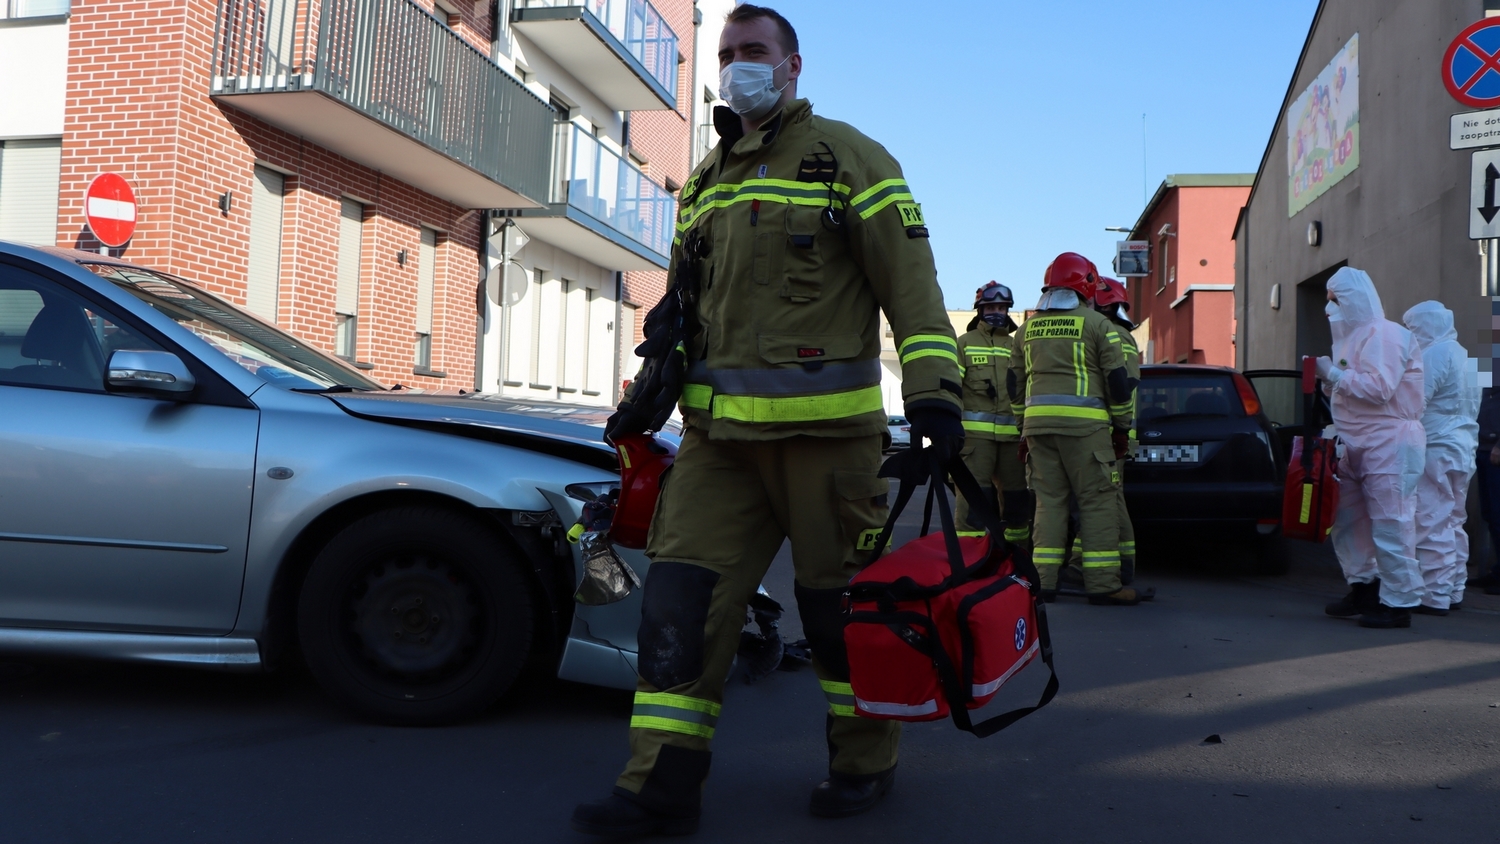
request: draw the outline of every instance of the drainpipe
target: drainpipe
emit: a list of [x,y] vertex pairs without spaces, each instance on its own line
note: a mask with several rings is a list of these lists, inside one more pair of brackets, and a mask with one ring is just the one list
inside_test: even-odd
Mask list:
[[621,398],[620,392],[622,355],[620,338],[623,327],[621,320],[623,313],[623,273],[618,271],[615,274],[615,315],[614,324],[615,330],[613,339],[614,355],[613,376],[611,390],[612,401],[617,405]]

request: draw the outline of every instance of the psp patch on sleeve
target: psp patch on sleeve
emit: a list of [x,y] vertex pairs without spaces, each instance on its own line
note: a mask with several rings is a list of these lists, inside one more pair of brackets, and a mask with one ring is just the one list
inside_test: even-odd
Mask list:
[[925,221],[923,217],[920,204],[913,202],[902,202],[895,204],[901,216],[903,225],[907,227],[925,227]]

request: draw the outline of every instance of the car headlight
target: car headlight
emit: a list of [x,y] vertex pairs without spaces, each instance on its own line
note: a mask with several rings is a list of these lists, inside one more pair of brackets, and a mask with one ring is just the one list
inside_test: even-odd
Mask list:
[[589,503],[606,498],[613,491],[619,489],[619,483],[614,481],[572,484],[565,487],[565,493],[571,498],[585,503]]

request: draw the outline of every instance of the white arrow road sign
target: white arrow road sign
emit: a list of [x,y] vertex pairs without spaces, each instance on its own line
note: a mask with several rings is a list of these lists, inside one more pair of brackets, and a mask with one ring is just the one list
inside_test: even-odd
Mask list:
[[1471,162],[1471,185],[1469,209],[1470,239],[1475,240],[1500,238],[1500,206],[1497,201],[1500,190],[1500,149],[1489,149],[1473,152]]

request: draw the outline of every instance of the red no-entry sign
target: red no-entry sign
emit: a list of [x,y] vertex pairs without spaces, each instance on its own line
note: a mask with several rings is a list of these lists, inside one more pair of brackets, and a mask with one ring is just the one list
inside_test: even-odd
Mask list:
[[121,247],[131,239],[136,226],[137,206],[133,190],[124,178],[114,173],[104,173],[94,179],[87,189],[85,199],[85,211],[87,224],[100,243],[110,247]]

